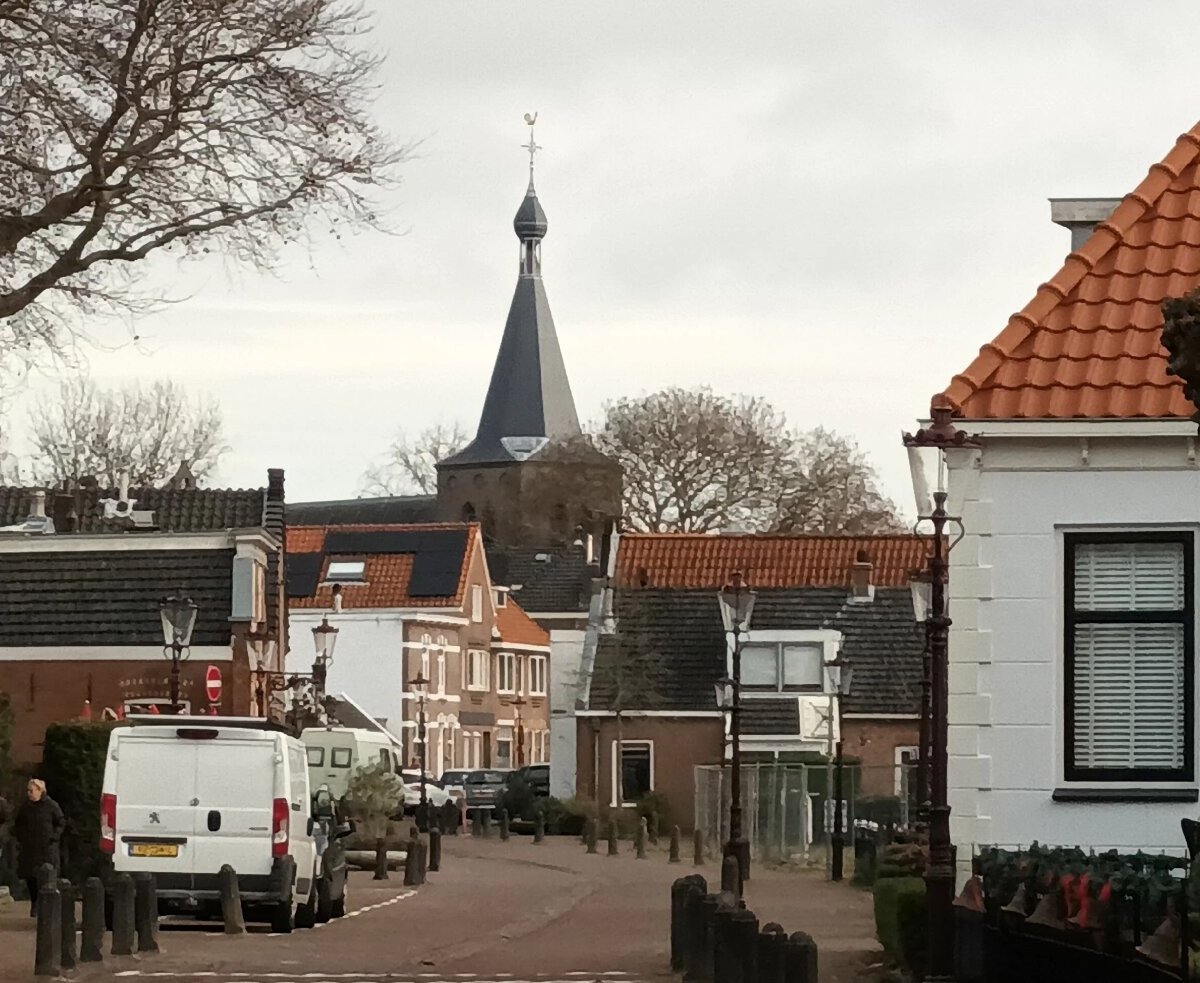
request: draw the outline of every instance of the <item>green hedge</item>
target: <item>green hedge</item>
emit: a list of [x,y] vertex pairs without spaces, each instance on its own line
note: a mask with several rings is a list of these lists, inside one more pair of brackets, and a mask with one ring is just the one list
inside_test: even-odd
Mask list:
[[90,876],[106,876],[110,860],[100,849],[100,802],[108,741],[113,724],[73,722],[49,725],[45,733],[41,777],[45,780],[49,794],[62,808],[66,821],[62,847],[63,874],[78,883]]
[[926,909],[926,887],[923,879],[915,877],[880,878],[874,885],[874,910],[877,936],[889,961],[920,978],[925,959],[927,936]]

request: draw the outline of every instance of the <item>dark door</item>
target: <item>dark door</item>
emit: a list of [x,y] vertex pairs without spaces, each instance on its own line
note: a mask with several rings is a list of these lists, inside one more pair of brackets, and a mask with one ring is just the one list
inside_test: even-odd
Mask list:
[[487,768],[492,767],[492,749],[491,736],[490,732],[483,733],[483,758],[482,767]]

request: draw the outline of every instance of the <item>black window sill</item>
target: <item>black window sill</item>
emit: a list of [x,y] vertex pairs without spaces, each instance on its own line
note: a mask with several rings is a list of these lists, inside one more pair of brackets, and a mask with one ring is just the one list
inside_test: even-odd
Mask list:
[[1193,802],[1200,800],[1200,790],[1193,788],[1176,788],[1170,789],[1148,788],[1058,788],[1053,791],[1052,800],[1058,802],[1115,803]]

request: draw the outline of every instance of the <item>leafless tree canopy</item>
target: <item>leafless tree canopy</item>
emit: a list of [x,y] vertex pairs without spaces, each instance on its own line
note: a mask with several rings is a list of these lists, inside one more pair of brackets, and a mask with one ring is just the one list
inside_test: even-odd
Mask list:
[[38,484],[51,485],[70,478],[94,477],[114,488],[124,471],[134,487],[161,484],[171,477],[185,460],[199,482],[211,474],[227,447],[222,440],[222,417],[217,403],[206,399],[191,399],[180,385],[164,381],[109,390],[102,389],[86,378],[73,378],[63,382],[55,396],[41,399],[30,412],[28,437],[32,452],[31,476]]
[[642,397],[621,399],[609,405],[595,435],[597,446],[624,466],[624,518],[631,528],[644,531],[773,531],[819,533],[869,533],[895,530],[895,506],[879,492],[874,470],[853,442],[823,429],[798,434],[790,429],[783,414],[761,397],[720,397],[707,388],[691,390],[671,388]]
[[436,463],[465,447],[470,438],[463,426],[456,422],[451,424],[439,423],[427,428],[411,439],[401,430],[383,457],[364,472],[360,482],[361,493],[370,496],[385,496],[407,494],[434,494],[437,489]]
[[66,348],[78,324],[89,315],[137,311],[155,299],[135,290],[139,261],[162,248],[182,254],[214,252],[250,266],[271,267],[280,246],[317,230],[336,233],[341,224],[378,224],[368,196],[405,155],[378,134],[366,111],[378,58],[361,45],[370,23],[355,0],[0,0],[0,353],[30,359]]

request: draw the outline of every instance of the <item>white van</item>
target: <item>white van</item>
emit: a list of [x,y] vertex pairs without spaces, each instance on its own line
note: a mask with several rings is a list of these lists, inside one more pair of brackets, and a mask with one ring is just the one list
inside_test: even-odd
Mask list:
[[116,872],[153,872],[164,907],[189,911],[212,908],[219,901],[218,872],[225,863],[234,867],[248,918],[270,921],[274,932],[290,932],[294,925],[311,926],[315,919],[318,862],[304,744],[263,719],[165,716],[134,716],[110,735],[101,800],[101,848],[111,854]]
[[307,761],[310,783],[314,789],[326,785],[334,798],[339,800],[345,796],[351,775],[360,767],[368,767],[382,762],[391,773],[398,774],[403,766],[401,749],[385,734],[367,729],[332,726],[305,729],[300,736],[307,749]]

